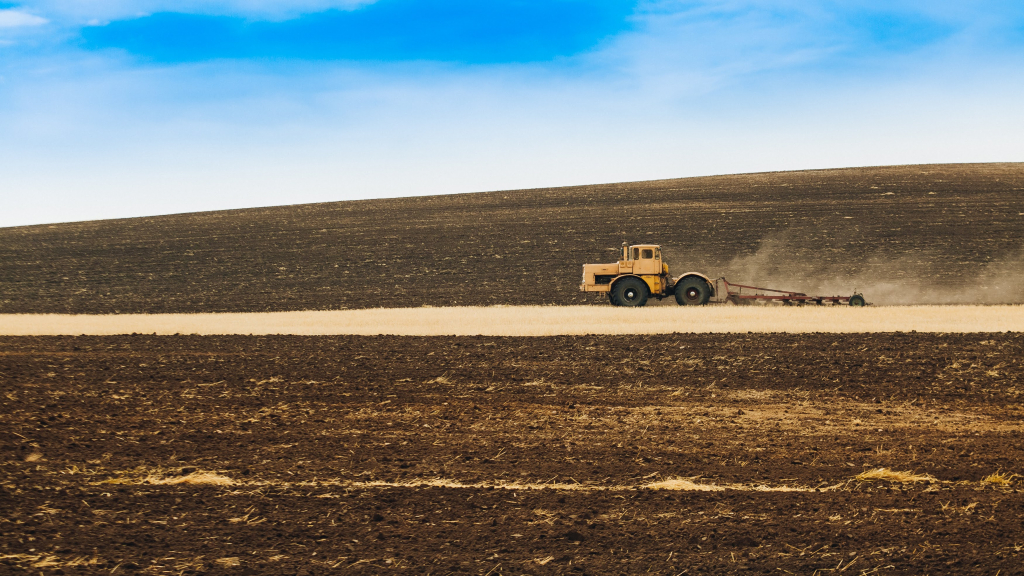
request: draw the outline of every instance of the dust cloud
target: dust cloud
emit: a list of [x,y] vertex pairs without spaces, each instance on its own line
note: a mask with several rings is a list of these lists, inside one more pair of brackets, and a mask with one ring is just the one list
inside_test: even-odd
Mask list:
[[685,254],[666,249],[666,256],[674,274],[689,270],[704,271],[713,278],[725,276],[730,282],[818,295],[849,295],[855,292],[863,293],[868,302],[878,305],[955,305],[1024,304],[1024,248],[995,257],[983,264],[954,263],[959,266],[975,266],[972,281],[952,280],[945,267],[955,265],[928,251],[910,250],[899,256],[879,252],[858,256],[856,249],[837,246],[825,247],[818,251],[808,250],[798,233],[786,232],[765,237],[753,253],[736,256],[725,262],[714,262],[704,258],[687,258]]

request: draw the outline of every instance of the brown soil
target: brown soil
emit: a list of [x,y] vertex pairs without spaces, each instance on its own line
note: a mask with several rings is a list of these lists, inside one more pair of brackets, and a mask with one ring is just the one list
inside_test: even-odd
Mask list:
[[[682,573],[1024,573],[1024,499],[1016,473],[1024,472],[1024,447],[1021,443],[1024,339],[1020,334],[698,335],[521,338],[323,337],[0,337],[0,572],[155,574],[356,573],[591,574]],[[879,467],[933,477],[921,482],[857,481],[856,475]],[[645,484],[679,477],[727,489],[715,492],[644,489]],[[231,485],[189,483],[205,472],[227,478]],[[1008,485],[983,481],[1001,470]],[[517,487],[513,484],[558,484],[560,488]],[[757,491],[757,485],[802,491]],[[436,486],[438,479],[463,483],[455,487]]]
[[458,305],[607,303],[603,298],[577,291],[582,263],[612,261],[622,241],[661,243],[674,273],[694,270],[743,282],[777,282],[784,289],[838,293],[860,289],[876,303],[884,297],[879,282],[902,303],[1023,302],[1024,296],[1024,163],[1010,164],[934,165],[770,173],[548,189],[292,206],[121,220],[0,229],[0,313],[58,312],[63,313],[250,311]]

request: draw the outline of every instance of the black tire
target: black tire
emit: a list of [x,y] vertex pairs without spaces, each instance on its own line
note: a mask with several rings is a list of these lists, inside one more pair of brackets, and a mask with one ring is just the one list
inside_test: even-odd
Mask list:
[[612,287],[610,296],[613,304],[620,306],[633,307],[641,307],[645,305],[648,299],[648,286],[641,280],[634,277],[628,277],[618,281]]
[[688,277],[681,280],[675,287],[674,293],[677,304],[682,305],[704,305],[709,302],[711,295],[711,289],[707,282],[700,278],[696,277]]
[[861,307],[865,306],[866,302],[862,295],[855,295],[850,298],[849,303],[850,306]]

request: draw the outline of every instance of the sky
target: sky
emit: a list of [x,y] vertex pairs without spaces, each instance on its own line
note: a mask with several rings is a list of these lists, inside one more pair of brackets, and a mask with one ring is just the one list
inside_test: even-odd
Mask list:
[[919,163],[1023,161],[1024,147],[1024,3],[1015,1],[819,0],[543,0],[30,0],[0,3],[0,227],[286,204],[587,184],[749,172]]

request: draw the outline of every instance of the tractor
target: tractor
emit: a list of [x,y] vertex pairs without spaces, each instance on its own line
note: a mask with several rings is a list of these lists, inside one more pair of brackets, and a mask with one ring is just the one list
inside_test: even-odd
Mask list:
[[663,260],[661,246],[648,244],[632,245],[623,242],[621,258],[618,262],[607,264],[583,264],[583,281],[579,289],[585,292],[606,292],[613,305],[632,307],[644,306],[650,297],[661,299],[673,295],[679,305],[703,305],[708,303],[715,292],[713,283],[706,275],[696,272],[689,272],[674,278],[669,275],[668,265]]
[[751,304],[756,302],[765,303],[780,303],[784,305],[826,304],[837,305],[846,303],[852,306],[863,306],[867,304],[862,294],[854,292],[851,296],[815,296],[797,292],[729,283],[724,277],[713,281],[707,276],[698,272],[688,272],[676,277],[670,276],[668,265],[663,260],[661,246],[650,244],[629,245],[623,242],[620,261],[607,264],[584,264],[580,291],[606,293],[614,306],[637,307],[644,306],[650,297],[661,299],[673,295],[679,305],[699,306],[711,303]]

